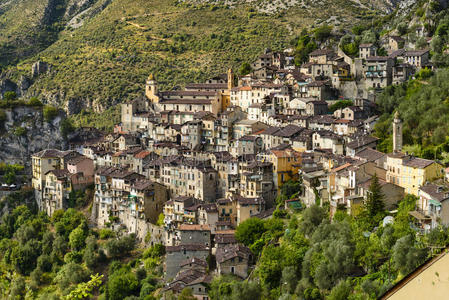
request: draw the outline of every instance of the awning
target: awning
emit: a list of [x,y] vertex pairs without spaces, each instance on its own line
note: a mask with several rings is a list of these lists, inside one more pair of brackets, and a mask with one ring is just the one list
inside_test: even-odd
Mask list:
[[432,199],[431,198],[429,202],[431,202],[429,203],[435,206],[441,206],[441,203],[439,201]]

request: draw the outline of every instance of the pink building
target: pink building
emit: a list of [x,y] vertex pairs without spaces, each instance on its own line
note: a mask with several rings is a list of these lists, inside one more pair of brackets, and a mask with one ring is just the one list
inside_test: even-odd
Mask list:
[[74,174],[82,173],[85,177],[93,177],[94,173],[94,165],[93,160],[84,156],[76,156],[78,157],[73,158],[68,161],[67,162],[67,168],[69,172],[69,173]]

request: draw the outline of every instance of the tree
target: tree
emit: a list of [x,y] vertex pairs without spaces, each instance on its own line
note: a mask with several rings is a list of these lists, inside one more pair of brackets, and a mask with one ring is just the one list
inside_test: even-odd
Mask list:
[[352,290],[351,283],[347,280],[341,280],[332,290],[330,294],[326,299],[333,300],[341,300],[348,299],[349,296]]
[[158,217],[158,219],[156,225],[161,226],[165,225],[164,224],[164,221],[165,217],[163,213],[160,213]]
[[287,198],[288,199],[292,198],[294,196],[301,191],[301,182],[299,181],[290,180],[286,182],[281,186],[281,194]]
[[404,276],[413,270],[418,266],[424,262],[427,255],[427,250],[424,248],[419,248],[415,246],[415,238],[411,235],[407,235],[397,240],[396,244],[394,245],[393,250],[392,259],[395,266]]
[[42,243],[42,252],[45,254],[50,254],[52,250],[54,240],[54,236],[52,232],[50,231],[46,231],[43,236]]
[[357,25],[351,28],[352,32],[356,35],[361,35],[366,29],[367,28],[363,25]]
[[193,300],[197,299],[193,296],[193,292],[191,288],[184,288],[181,292],[179,296],[178,295],[178,300]]
[[69,234],[69,245],[73,251],[80,251],[85,246],[86,232],[86,224],[87,223],[83,222],[75,229]]
[[62,299],[68,300],[83,299],[89,298],[93,295],[92,294],[91,292],[102,284],[102,278],[105,276],[103,275],[95,274],[97,275],[91,275],[91,279],[87,282],[84,282],[79,284],[66,296]]
[[61,123],[60,125],[60,129],[61,133],[64,138],[67,138],[67,135],[71,133],[75,130],[75,127],[72,122],[68,119],[64,119]]
[[316,44],[307,33],[303,34],[302,34],[298,41],[295,54],[295,64],[300,66],[303,62],[307,61],[309,55],[313,50],[317,49],[317,45]]
[[156,290],[155,286],[149,283],[145,282],[146,283],[143,283],[141,288],[140,291],[140,296],[143,300],[145,298],[146,300],[145,296],[150,295]]
[[240,223],[236,230],[235,235],[236,239],[240,242],[247,246],[252,245],[255,241],[259,239],[265,231],[264,222],[258,218],[253,217],[244,221],[244,222]]
[[261,288],[259,283],[252,281],[244,281],[233,285],[232,292],[232,300],[251,300],[260,299],[261,297]]
[[316,205],[313,205],[304,210],[302,218],[300,222],[299,227],[300,231],[306,235],[307,236],[311,236],[315,230],[321,223],[325,218],[326,217],[326,213],[324,209]]
[[24,277],[20,276],[18,276],[14,278],[11,285],[10,294],[10,299],[24,299],[26,291],[26,283]]
[[364,207],[368,214],[368,216],[373,217],[384,212],[385,207],[384,200],[385,197],[382,191],[382,186],[380,185],[378,177],[376,173],[375,173],[371,180],[371,183],[369,187],[367,198],[365,202]]
[[323,25],[315,30],[314,35],[315,39],[318,41],[322,42],[326,40],[331,34],[332,30],[332,26],[327,25]]
[[268,245],[263,248],[261,257],[259,261],[259,265],[257,269],[257,273],[259,276],[262,285],[268,289],[273,289],[279,285],[282,274],[282,267],[283,267],[281,263],[284,257],[284,252],[282,248],[272,245]]
[[251,66],[248,62],[244,62],[239,69],[239,74],[241,75],[245,75],[249,74],[252,70]]
[[415,48],[418,49],[423,49],[427,47],[427,41],[424,37],[420,37],[416,42]]
[[377,39],[375,32],[374,32],[371,30],[367,30],[363,32],[363,34],[361,42],[364,43],[376,43]]
[[16,269],[20,274],[27,275],[36,267],[37,258],[40,256],[40,246],[38,241],[34,239],[28,241],[24,246],[20,245],[12,251],[11,259]]
[[406,23],[399,23],[396,28],[398,31],[399,35],[401,35],[401,36],[405,34],[406,32],[407,34],[408,27]]
[[136,241],[135,238],[135,234],[130,234],[132,235],[125,236],[118,239],[114,239],[110,240],[106,243],[106,250],[108,251],[108,255],[114,258],[122,257],[123,256],[128,254],[128,253],[134,249]]
[[384,47],[380,47],[377,51],[377,55],[380,56],[388,56],[388,52],[387,51]]
[[296,285],[299,279],[298,277],[296,268],[293,266],[287,266],[282,270],[281,285],[283,291],[289,293],[287,294],[291,294],[295,292]]
[[52,268],[52,263],[51,258],[50,256],[46,254],[42,254],[42,255],[38,257],[37,262],[37,268],[38,268],[44,272],[50,272]]
[[84,282],[89,279],[89,275],[87,270],[80,265],[72,262],[71,262],[64,265],[55,276],[54,282],[58,284],[59,288],[63,291],[67,289],[71,286]]
[[139,289],[139,282],[134,274],[125,270],[121,269],[121,270],[114,272],[108,281],[107,287],[109,298],[109,300],[119,300],[123,299],[128,296],[133,295],[138,295]]
[[162,257],[164,254],[165,256],[165,247],[161,244],[155,244],[155,245],[151,247],[144,251],[143,256],[143,258],[155,258]]

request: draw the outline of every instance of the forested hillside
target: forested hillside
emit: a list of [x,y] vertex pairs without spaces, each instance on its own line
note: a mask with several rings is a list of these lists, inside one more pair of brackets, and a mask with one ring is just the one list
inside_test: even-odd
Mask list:
[[159,245],[145,249],[138,249],[134,235],[120,237],[110,229],[89,229],[89,221],[84,212],[92,194],[71,194],[71,208],[65,211],[60,210],[50,218],[43,212],[38,213],[32,190],[24,190],[7,196],[0,204],[1,211],[7,210],[11,213],[3,215],[0,227],[0,253],[2,258],[0,262],[0,298],[5,299],[68,299],[85,299],[92,295],[97,296],[102,293],[102,299],[120,300],[133,295],[142,297],[137,299],[156,299],[152,295],[161,285],[161,257],[164,253],[164,247]]
[[[425,235],[418,235],[410,225],[409,212],[415,208],[416,198],[409,194],[400,202],[393,223],[383,219],[387,214],[382,203],[385,196],[381,191],[377,176],[370,185],[370,198],[353,216],[348,215],[345,210],[337,211],[330,223],[328,212],[328,202],[322,207],[314,206],[289,214],[279,210],[274,213],[272,219],[263,221],[254,217],[239,225],[236,232],[236,238],[249,247],[259,258],[249,281],[239,282],[229,277],[218,277],[212,282],[210,295],[213,300],[224,299],[340,299],[377,299],[394,284],[429,258],[448,243],[449,233],[446,228],[438,228]],[[296,195],[284,192],[283,196],[288,198]]]

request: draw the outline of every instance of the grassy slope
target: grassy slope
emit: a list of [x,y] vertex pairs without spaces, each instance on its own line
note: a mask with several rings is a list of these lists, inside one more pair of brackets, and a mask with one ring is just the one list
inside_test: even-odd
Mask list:
[[[292,9],[281,15],[269,16],[250,12],[250,8],[244,5],[234,9],[219,7],[213,10],[208,6],[197,6],[175,5],[176,1],[170,0],[115,0],[104,11],[78,30],[63,32],[57,42],[39,55],[42,59],[51,63],[54,67],[51,74],[40,79],[32,88],[33,93],[46,95],[62,91],[64,99],[73,97],[95,101],[105,104],[102,108],[142,93],[144,80],[152,72],[166,89],[188,82],[203,80],[210,75],[225,71],[230,66],[238,67],[242,61],[250,61],[265,47],[279,49],[288,46],[288,42],[298,34],[301,29],[309,25],[317,18],[325,19],[332,15],[352,16],[358,12],[344,4],[343,0],[333,1],[323,10],[321,5],[307,10],[299,8]],[[27,73],[33,60],[20,63],[18,69]]]
[[[58,26],[54,22],[59,17],[61,12],[54,6],[55,9],[45,12],[50,0],[2,0],[0,3],[0,65],[11,65],[26,57],[33,55],[44,49],[54,41],[57,37]],[[63,4],[65,0],[54,0],[54,4]]]

